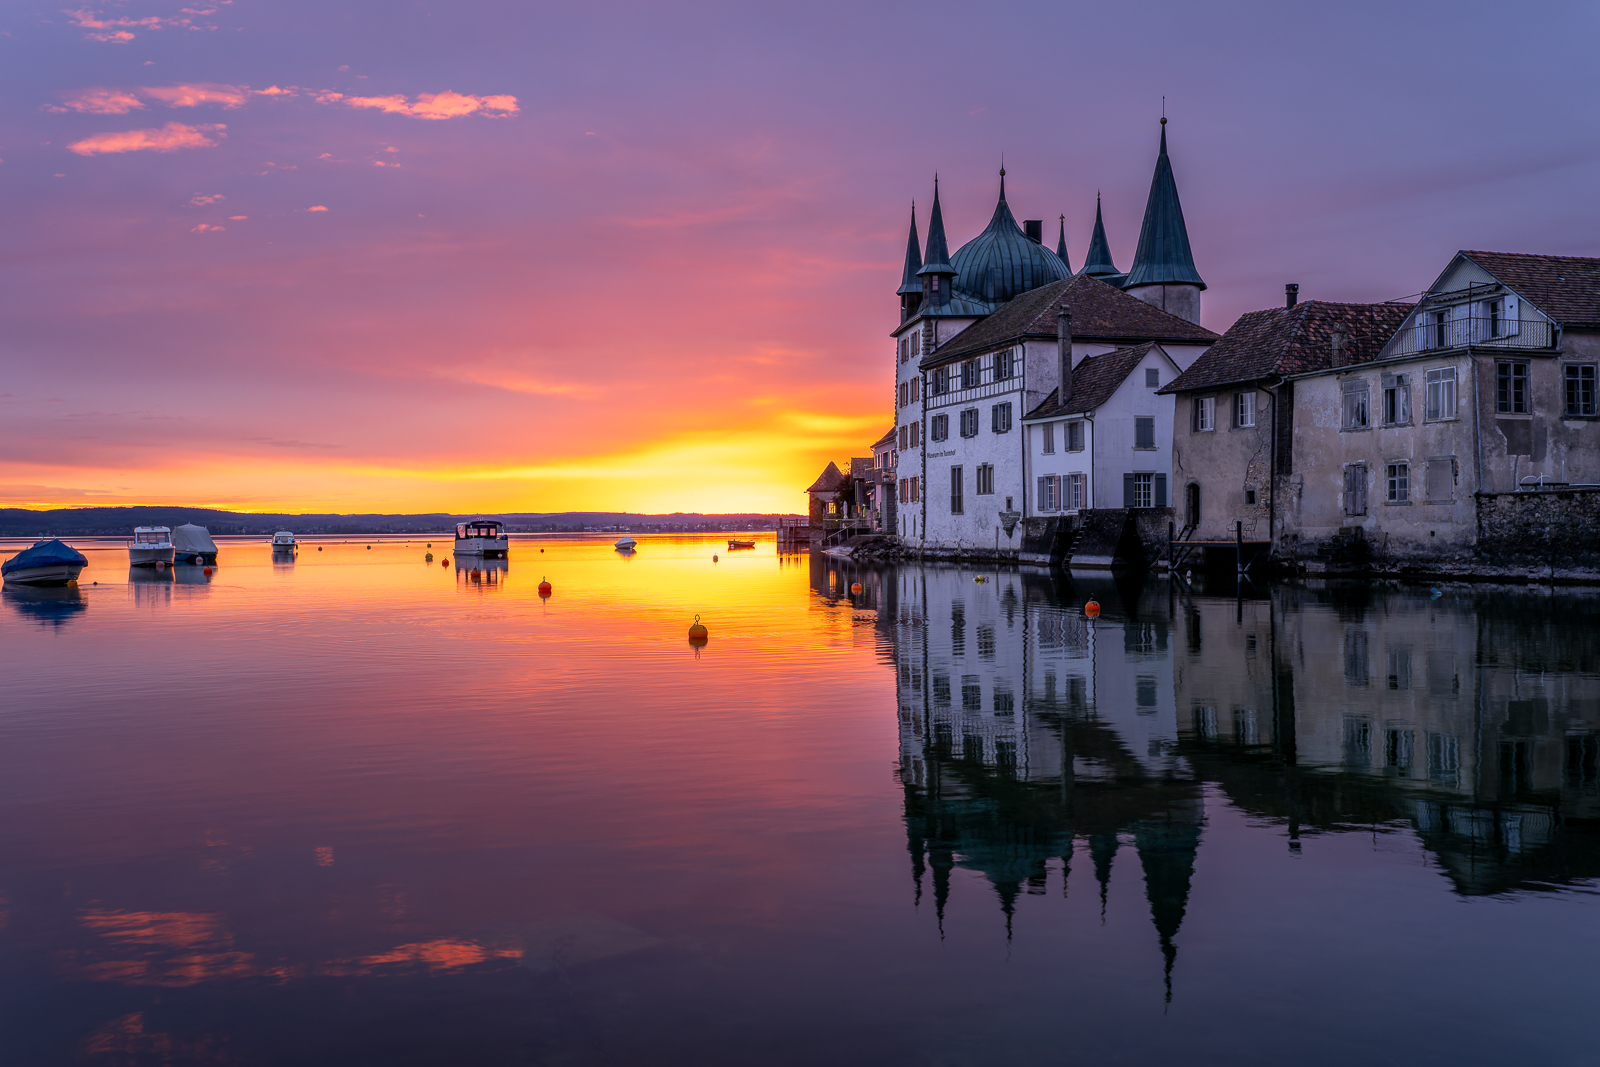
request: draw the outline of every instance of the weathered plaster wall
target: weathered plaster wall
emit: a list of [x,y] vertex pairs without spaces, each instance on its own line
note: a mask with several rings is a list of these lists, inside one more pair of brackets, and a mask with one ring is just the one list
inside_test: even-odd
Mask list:
[[[1172,501],[1180,527],[1188,524],[1188,485],[1195,484],[1200,488],[1200,524],[1191,536],[1201,540],[1234,540],[1236,522],[1243,521],[1246,539],[1267,539],[1271,491],[1271,443],[1272,395],[1266,391],[1244,386],[1175,395]],[[1231,415],[1235,394],[1246,390],[1256,392],[1256,427],[1233,429]],[[1193,400],[1210,396],[1217,400],[1216,429],[1209,431],[1195,431],[1192,416]],[[1247,487],[1256,489],[1257,503],[1253,507],[1245,504]]]
[[1480,495],[1476,502],[1477,561],[1486,566],[1564,572],[1588,571],[1600,573],[1600,488],[1576,490],[1549,490]]

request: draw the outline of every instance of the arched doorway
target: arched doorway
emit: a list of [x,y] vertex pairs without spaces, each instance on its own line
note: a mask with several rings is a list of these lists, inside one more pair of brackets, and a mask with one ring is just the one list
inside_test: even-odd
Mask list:
[[1201,492],[1200,487],[1197,483],[1191,482],[1186,486],[1186,510],[1185,521],[1187,525],[1194,526],[1199,523],[1201,515]]

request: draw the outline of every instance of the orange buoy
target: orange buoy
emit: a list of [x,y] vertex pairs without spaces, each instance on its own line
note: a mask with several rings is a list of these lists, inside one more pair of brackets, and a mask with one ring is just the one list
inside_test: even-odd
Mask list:
[[696,647],[702,647],[708,643],[708,630],[700,621],[700,616],[696,613],[695,620],[688,632],[688,640],[690,645]]
[[206,566],[203,570],[203,575],[210,577],[213,573],[212,568]]
[[859,583],[853,583],[850,587],[850,593],[853,595],[860,595],[863,591],[863,586]]
[[1086,616],[1091,618],[1100,616],[1101,608],[1097,601],[1092,598],[1085,603],[1084,612]]
[[538,593],[541,598],[548,598],[552,593],[552,586],[548,581],[542,578],[538,586]]

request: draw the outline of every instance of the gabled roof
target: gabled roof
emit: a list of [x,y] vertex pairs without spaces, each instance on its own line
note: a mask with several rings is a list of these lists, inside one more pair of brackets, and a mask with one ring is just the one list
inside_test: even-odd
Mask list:
[[1167,150],[1165,120],[1163,116],[1159,151],[1134,262],[1123,285],[1129,287],[1146,284],[1193,284],[1203,291],[1206,287],[1194,265],[1183,215]]
[[1091,411],[1108,401],[1130,374],[1152,350],[1161,351],[1155,341],[1087,357],[1080,361],[1072,372],[1073,393],[1064,407],[1059,401],[1060,388],[1053,390],[1043,402],[1023,417],[1024,421],[1049,418]]
[[1139,342],[1151,340],[1207,344],[1217,340],[1217,334],[1159,309],[1093,277],[1081,274],[1027,291],[952,338],[921,362],[924,369],[1025,339],[1055,338],[1058,308],[1065,304],[1071,312],[1074,340],[1113,342]]
[[892,426],[886,433],[871,446],[874,451],[886,447],[892,447],[896,444],[897,428]]
[[1363,363],[1375,358],[1414,307],[1404,302],[1353,304],[1307,301],[1290,308],[1277,308],[1248,313],[1240,317],[1229,330],[1185,371],[1158,392],[1162,394],[1204,389],[1331,368],[1332,364],[1332,336],[1336,329],[1346,334],[1345,351],[1349,363]]
[[1475,251],[1464,251],[1459,254],[1472,260],[1517,294],[1532,303],[1536,308],[1564,326],[1600,326],[1600,259],[1595,258]]
[[837,492],[844,484],[846,479],[835,463],[830,461],[821,475],[805,492],[812,493],[818,493]]

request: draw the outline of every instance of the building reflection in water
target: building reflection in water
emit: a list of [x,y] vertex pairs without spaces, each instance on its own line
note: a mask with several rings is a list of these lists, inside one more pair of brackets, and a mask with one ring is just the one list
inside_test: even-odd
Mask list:
[[467,591],[498,591],[508,577],[509,561],[504,559],[476,559],[457,557],[456,576],[458,588]]
[[[1281,827],[1291,850],[1317,834],[1349,830],[1411,832],[1462,896],[1553,890],[1600,875],[1600,653],[1594,643],[1600,600],[1591,594],[1481,590],[1447,594],[1352,585],[1280,586],[1243,598],[1195,595],[1188,585],[1011,573],[949,566],[867,570],[820,555],[812,559],[814,593],[876,609],[884,657],[897,673],[901,776],[915,897],[931,891],[941,930],[955,867],[978,872],[991,884],[1009,936],[1019,895],[1046,893],[1054,869],[1062,892],[1085,860],[1104,900],[1119,847],[1136,853],[1169,984],[1206,819],[1202,790],[1210,790],[1257,822]],[[1086,619],[1081,606],[1092,595],[1103,607],[1099,619]]]

